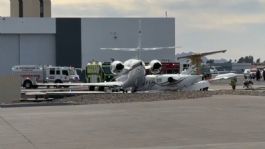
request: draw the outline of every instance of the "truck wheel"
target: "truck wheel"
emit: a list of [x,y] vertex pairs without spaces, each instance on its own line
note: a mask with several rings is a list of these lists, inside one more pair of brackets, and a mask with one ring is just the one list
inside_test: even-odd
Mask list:
[[37,89],[38,87],[38,85],[35,85],[31,88]]
[[26,80],[25,82],[24,80],[23,87],[27,89],[33,88],[31,87],[33,86],[31,81],[30,80]]
[[[55,83],[59,84],[60,83],[64,83],[60,80],[55,80]],[[53,87],[58,88],[62,88],[62,86],[56,85]]]
[[209,88],[207,87],[202,89],[204,90],[202,91],[208,91]]
[[105,87],[100,86],[98,90],[101,91],[105,91]]
[[95,86],[89,86],[89,91],[94,91],[95,90]]

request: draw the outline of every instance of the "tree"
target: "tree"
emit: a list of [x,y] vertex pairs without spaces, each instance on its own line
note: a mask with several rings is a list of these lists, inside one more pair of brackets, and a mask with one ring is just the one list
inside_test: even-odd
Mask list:
[[244,57],[240,57],[238,61],[236,62],[239,63],[243,63],[245,61]]
[[238,63],[249,63],[253,64],[254,63],[254,59],[253,56],[247,56],[239,58]]
[[256,61],[256,64],[260,64],[261,61],[259,57]]

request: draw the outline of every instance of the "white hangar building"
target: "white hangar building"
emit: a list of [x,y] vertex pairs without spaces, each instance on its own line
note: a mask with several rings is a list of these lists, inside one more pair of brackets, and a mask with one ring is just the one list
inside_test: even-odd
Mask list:
[[[84,68],[88,62],[93,60],[104,61],[108,61],[112,58],[123,61],[130,58],[136,58],[137,52],[113,51],[100,50],[100,48],[136,48],[138,44],[138,23],[140,19],[142,23],[143,38],[142,39],[142,47],[162,47],[175,46],[175,18],[50,18],[46,17],[42,18],[24,17],[26,18],[10,17],[0,17],[0,74],[10,74],[12,65],[22,65],[26,64],[41,65],[73,66],[79,68]],[[175,48],[155,51],[145,51],[141,53],[141,59],[147,62],[153,59],[165,60],[170,61],[174,61],[175,57]]]

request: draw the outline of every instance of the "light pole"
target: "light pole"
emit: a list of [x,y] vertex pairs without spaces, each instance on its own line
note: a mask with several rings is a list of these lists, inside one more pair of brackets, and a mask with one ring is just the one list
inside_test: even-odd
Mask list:
[[20,66],[21,64],[21,36],[19,33],[18,38],[18,62]]

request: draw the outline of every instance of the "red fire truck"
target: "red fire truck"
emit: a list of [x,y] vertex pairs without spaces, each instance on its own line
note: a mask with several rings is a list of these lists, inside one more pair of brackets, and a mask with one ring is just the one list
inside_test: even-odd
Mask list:
[[[162,67],[160,73],[161,74],[176,74],[180,73],[180,63],[176,62],[160,62],[162,63]],[[146,70],[146,74],[152,74],[148,71],[150,70]],[[145,64],[148,65],[148,64],[149,63]]]
[[174,62],[162,62],[162,65],[161,74],[175,74],[180,73],[180,63]]

